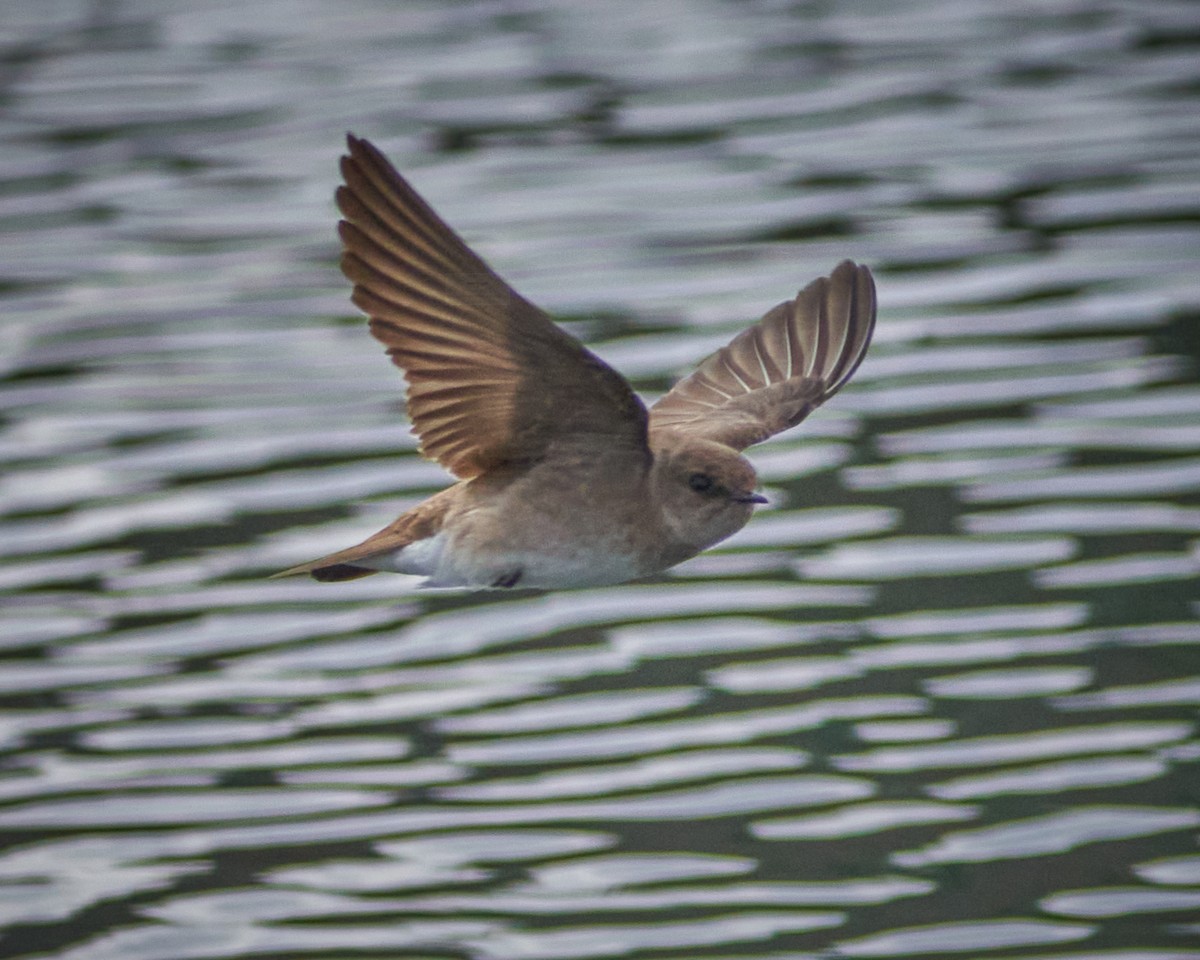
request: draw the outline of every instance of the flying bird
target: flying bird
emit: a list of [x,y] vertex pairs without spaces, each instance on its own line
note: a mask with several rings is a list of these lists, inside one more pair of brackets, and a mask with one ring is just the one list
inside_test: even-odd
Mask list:
[[369,329],[407,379],[407,408],[422,453],[448,469],[459,481],[424,501],[363,542],[274,575],[308,574],[320,581],[348,580],[384,571],[425,576],[427,587],[554,588],[615,584],[662,571],[729,537],[748,522],[756,504],[764,503],[753,467],[740,451],[798,423],[841,388],[860,365],[872,336],[876,313],[875,285],[869,269],[846,260],[740,333],[647,409],[626,380],[507,284],[451,230],[371,143],[350,134],[336,200],[341,212],[342,270],[354,285],[352,300],[369,318]]

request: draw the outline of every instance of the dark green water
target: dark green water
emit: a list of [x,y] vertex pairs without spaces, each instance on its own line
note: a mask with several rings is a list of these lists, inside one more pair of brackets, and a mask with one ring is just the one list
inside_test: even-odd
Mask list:
[[[1200,654],[1200,327],[1200,18],[1193,3],[1029,3],[521,2],[9,3],[0,5],[0,953],[25,960],[222,960],[235,957],[719,960],[836,957],[1200,959]],[[350,306],[337,266],[332,197],[345,130],[372,138],[499,271],[651,394],[809,280],[849,256],[876,270],[881,308],[876,344],[852,385],[800,429],[751,451],[773,502],[738,537],[653,583],[546,595],[423,593],[398,576],[334,585],[264,580],[269,572],[355,541],[446,481],[440,469],[417,458],[399,408],[403,384]]]

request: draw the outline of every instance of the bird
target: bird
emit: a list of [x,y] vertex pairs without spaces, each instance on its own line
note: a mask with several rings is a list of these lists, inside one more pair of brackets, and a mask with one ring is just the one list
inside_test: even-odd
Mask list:
[[749,521],[756,505],[766,502],[744,449],[796,425],[845,385],[864,358],[876,322],[876,290],[870,269],[847,259],[748,326],[648,408],[622,376],[506,283],[437,215],[374,145],[349,133],[335,200],[341,213],[342,271],[353,285],[352,301],[369,319],[369,329],[407,380],[406,406],[422,454],[444,466],[458,481],[431,496],[361,543],[274,574],[279,577],[307,574],[319,582],[345,581],[386,571],[423,576],[427,587],[556,589],[617,584],[658,574],[734,534]]

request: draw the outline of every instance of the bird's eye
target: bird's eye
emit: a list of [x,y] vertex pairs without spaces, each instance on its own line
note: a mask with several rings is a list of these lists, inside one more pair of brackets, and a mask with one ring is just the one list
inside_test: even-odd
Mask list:
[[713,488],[715,482],[712,477],[704,473],[692,473],[688,479],[688,484],[691,490],[701,493],[709,491]]

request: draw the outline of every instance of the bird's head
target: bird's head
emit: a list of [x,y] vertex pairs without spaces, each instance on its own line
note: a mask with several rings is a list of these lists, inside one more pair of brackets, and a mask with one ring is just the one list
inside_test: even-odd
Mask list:
[[757,476],[749,461],[731,448],[712,441],[697,439],[686,439],[655,446],[655,457],[652,472],[652,486],[666,522],[677,539],[697,552],[728,537],[747,523],[753,512],[754,503],[766,503],[766,498],[755,492]]

